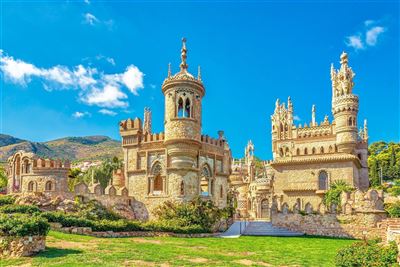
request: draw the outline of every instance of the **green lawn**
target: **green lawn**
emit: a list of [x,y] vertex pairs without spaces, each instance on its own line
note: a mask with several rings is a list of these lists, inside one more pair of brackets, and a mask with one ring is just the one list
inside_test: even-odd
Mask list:
[[0,259],[0,266],[119,266],[333,266],[334,257],[338,249],[355,241],[350,240],[310,237],[243,237],[235,239],[209,238],[100,238],[68,234],[51,231],[47,239],[47,250],[31,258],[13,259]]

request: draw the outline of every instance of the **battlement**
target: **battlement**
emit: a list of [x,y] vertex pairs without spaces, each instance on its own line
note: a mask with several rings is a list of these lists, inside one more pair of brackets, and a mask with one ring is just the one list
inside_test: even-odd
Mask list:
[[69,169],[71,166],[69,159],[63,162],[62,161],[58,159],[54,160],[50,159],[46,159],[38,158],[39,159],[34,159],[32,160],[32,164],[33,170],[37,169],[41,170],[50,169]]
[[225,140],[212,138],[207,135],[201,135],[201,142],[204,143],[217,146],[222,147],[223,147],[225,142],[223,141]]
[[153,142],[164,141],[165,135],[164,137],[164,132],[159,132],[161,133],[155,133],[151,134],[147,133],[143,135],[142,136],[142,140],[144,143]]
[[329,121],[323,121],[319,126],[317,122],[313,125],[307,126],[307,124],[304,124],[304,126],[299,125],[296,129],[297,131],[297,137],[300,138],[305,138],[319,136],[328,136],[333,134],[333,124],[330,124]]
[[121,121],[119,125],[120,125],[120,132],[131,130],[142,130],[142,123],[140,118],[136,118],[132,120],[130,117],[129,119]]

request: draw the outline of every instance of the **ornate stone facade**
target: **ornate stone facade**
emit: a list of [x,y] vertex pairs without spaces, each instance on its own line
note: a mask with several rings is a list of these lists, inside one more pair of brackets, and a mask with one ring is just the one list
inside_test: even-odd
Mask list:
[[68,171],[70,167],[70,163],[67,161],[63,163],[59,160],[43,159],[32,153],[27,153],[23,151],[19,151],[8,159],[8,167],[7,171],[8,177],[8,186],[7,193],[36,193],[38,192],[56,196],[57,195],[62,194],[68,191],[67,178]]
[[171,68],[169,64],[168,75],[161,86],[165,99],[164,127],[165,133],[152,133],[151,124],[151,111],[146,108],[143,125],[139,118],[125,120],[120,123],[120,133],[122,137],[122,143],[125,166],[124,173],[126,178],[125,185],[132,196],[146,208],[149,217],[151,217],[151,211],[161,203],[167,200],[182,202],[190,200],[197,196],[213,200],[220,208],[225,207],[227,203],[228,179],[230,173],[231,153],[222,131],[218,132],[218,138],[214,139],[202,134],[202,100],[205,95],[205,88],[201,79],[200,68],[196,78],[188,72],[186,42],[184,38],[181,53],[180,71],[174,75],[171,74]]
[[294,108],[290,96],[286,105],[277,99],[274,112],[271,117],[272,129],[272,143],[273,161],[262,162],[262,166],[255,166],[254,154],[254,146],[250,141],[245,150],[245,161],[233,161],[232,168],[233,172],[230,178],[231,183],[236,196],[240,216],[254,218],[270,218],[271,211],[281,211],[285,210],[298,211],[311,211],[322,212],[328,208],[323,206],[322,201],[325,192],[334,181],[343,180],[356,189],[367,190],[369,185],[367,160],[368,156],[368,134],[366,120],[363,128],[357,131],[358,97],[353,94],[353,81],[354,73],[348,65],[348,55],[344,52],[341,56],[341,66],[338,71],[331,67],[332,92],[332,112],[334,120],[330,122],[327,115],[321,123],[316,122],[316,107],[312,106],[311,123],[295,126],[294,121]]

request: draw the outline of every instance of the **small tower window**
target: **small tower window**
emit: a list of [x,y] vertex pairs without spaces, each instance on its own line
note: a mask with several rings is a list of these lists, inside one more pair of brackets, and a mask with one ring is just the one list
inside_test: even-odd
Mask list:
[[348,126],[353,126],[353,119],[351,116],[348,120]]
[[320,153],[323,154],[324,152],[324,148],[322,146],[320,149]]
[[185,108],[184,117],[190,118],[191,116],[191,104],[189,99],[187,97],[185,104]]
[[177,113],[177,117],[181,118],[184,117],[183,104],[183,99],[181,98],[179,98],[178,103]]
[[220,185],[220,198],[223,198],[223,187],[224,186]]
[[308,151],[306,147],[304,150],[304,155],[307,155],[308,153]]
[[45,185],[45,190],[47,191],[51,191],[52,189],[52,182],[51,181],[47,181]]
[[180,195],[183,196],[184,194],[184,181],[181,181],[180,188]]
[[312,150],[312,154],[316,154],[316,150],[313,146]]
[[300,154],[300,150],[301,149],[297,148],[296,153],[297,156],[301,155]]
[[319,173],[318,186],[319,190],[327,190],[328,188],[328,175],[326,171],[322,171]]

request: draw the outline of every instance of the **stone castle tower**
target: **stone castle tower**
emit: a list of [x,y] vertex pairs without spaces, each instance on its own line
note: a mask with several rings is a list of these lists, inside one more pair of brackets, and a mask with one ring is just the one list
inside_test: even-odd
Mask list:
[[354,95],[352,91],[354,85],[353,78],[355,75],[351,68],[348,65],[348,58],[347,54],[343,52],[341,55],[340,60],[341,66],[339,70],[335,70],[332,63],[331,68],[332,92],[332,112],[336,125],[336,143],[339,152],[349,153],[353,153],[357,143],[357,119],[359,103],[358,96]]
[[177,74],[171,76],[170,66],[169,68],[168,75],[162,86],[162,91],[165,97],[165,145],[169,152],[170,161],[172,167],[181,168],[191,168],[196,165],[197,152],[201,145],[201,107],[202,99],[205,94],[205,90],[201,80],[200,75],[195,79],[188,71],[188,66],[186,62],[187,55],[186,40],[182,39],[181,59],[180,70]]

